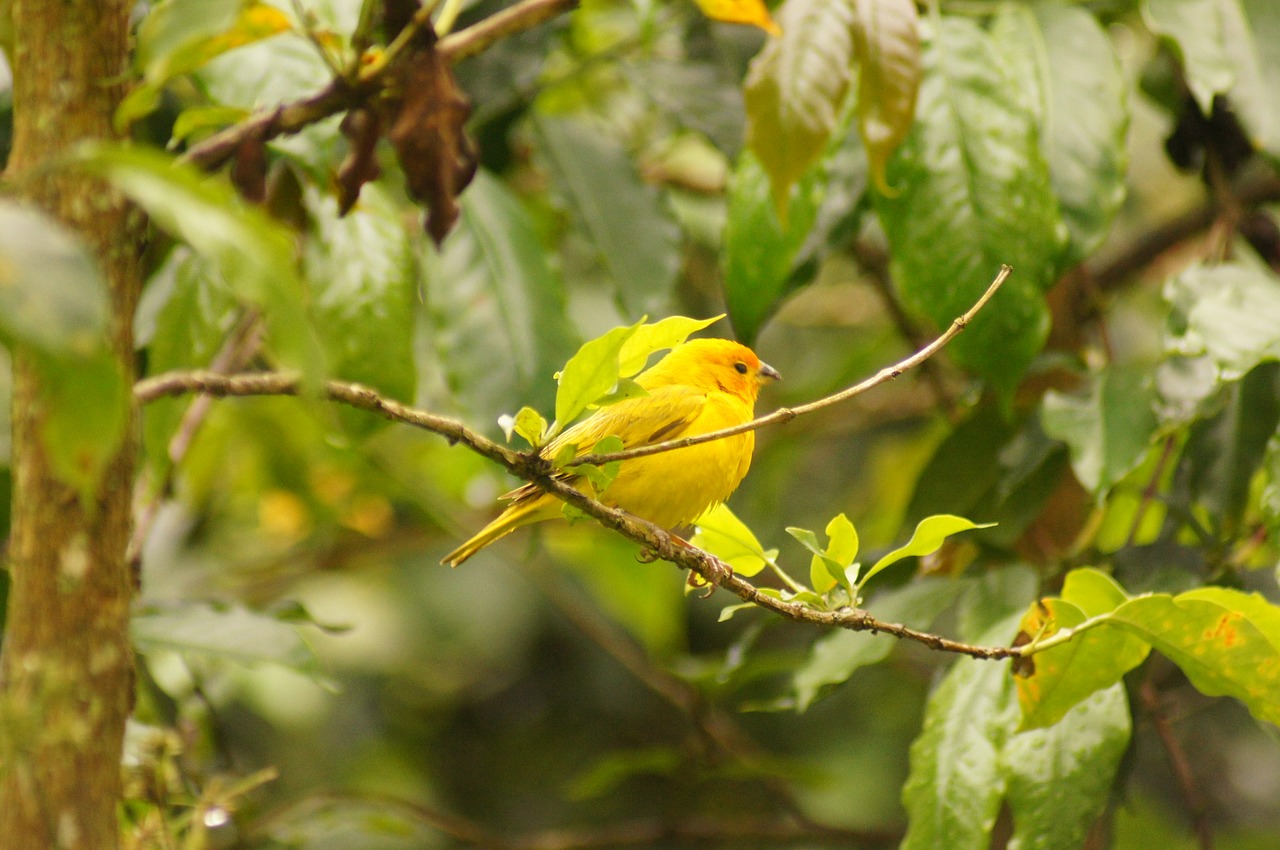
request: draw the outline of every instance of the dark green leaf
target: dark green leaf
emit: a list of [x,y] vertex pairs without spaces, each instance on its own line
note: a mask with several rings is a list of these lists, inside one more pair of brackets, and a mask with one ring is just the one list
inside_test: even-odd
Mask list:
[[1189,477],[1188,483],[1195,501],[1207,510],[1218,528],[1229,534],[1237,528],[1249,498],[1253,477],[1262,463],[1267,444],[1280,423],[1280,364],[1269,362],[1254,368],[1242,379],[1223,388],[1225,398],[1223,408],[1214,415],[1193,425],[1184,451]]
[[726,302],[736,336],[746,344],[753,342],[761,326],[777,307],[788,286],[795,260],[814,223],[822,193],[822,185],[816,174],[807,174],[792,191],[785,225],[779,218],[767,176],[751,150],[743,150],[730,181],[723,250]]
[[[999,756],[1017,720],[1017,710],[1006,665],[961,657],[930,698],[922,731],[910,749],[910,774],[903,789],[903,802],[908,814],[908,831],[901,845],[904,850],[986,850],[1007,784]],[[988,633],[987,638],[996,643],[1006,641],[1013,629],[1012,623],[1005,623]]]
[[1007,803],[1013,815],[1014,833],[1008,845],[1011,850],[1076,850],[1087,845],[1086,839],[1099,815],[1106,809],[1120,761],[1128,746],[1132,726],[1125,688],[1117,683],[1082,702],[1051,728],[1030,730],[1014,735],[1007,743],[1001,756],[1007,783]]
[[923,77],[913,132],[891,160],[887,181],[899,194],[893,198],[877,195],[877,209],[891,248],[894,279],[908,308],[943,327],[974,304],[1003,262],[1012,265],[1016,272],[989,305],[950,347],[957,360],[1008,394],[1045,341],[1050,317],[1041,292],[1052,282],[1067,232],[1059,217],[1033,115],[1001,63],[991,58],[1000,52],[990,37],[972,20],[944,17],[925,43]]
[[779,219],[785,221],[792,186],[818,158],[838,124],[851,74],[853,51],[852,27],[854,14],[854,0],[789,0],[779,9],[778,20],[783,35],[771,39],[751,63],[743,90],[747,113],[747,142],[768,175]]
[[1226,42],[1221,4],[1216,0],[1143,0],[1144,17],[1154,32],[1167,40],[1181,58],[1188,86],[1204,114],[1210,114],[1214,95],[1226,93],[1235,79],[1235,66],[1232,60],[1232,50]]
[[1128,124],[1126,85],[1112,42],[1094,16],[1084,9],[1059,0],[1028,3],[1004,3],[992,32],[1003,54],[1014,67],[1015,78],[1023,83],[1039,122],[1041,142],[1053,187],[1071,236],[1065,263],[1077,262],[1092,253],[1105,235],[1124,198],[1127,159],[1125,138]]
[[631,157],[605,134],[569,119],[541,118],[535,122],[540,147],[576,223],[588,237],[615,288],[618,302],[631,317],[660,311],[669,300],[679,266],[679,231],[654,188],[643,183]]
[[1150,370],[1133,368],[1111,367],[1090,377],[1083,392],[1070,395],[1050,391],[1043,400],[1042,421],[1046,434],[1067,443],[1071,451],[1073,469],[1080,482],[1101,501],[1109,489],[1140,462],[1156,430],[1157,422],[1153,408],[1154,396]]
[[[415,271],[409,240],[401,215],[386,193],[376,184],[365,185],[355,209],[339,219],[335,200],[314,191],[308,192],[307,203],[314,231],[305,243],[303,267],[311,295],[311,306],[333,376],[372,387],[388,397],[412,402],[416,383],[413,349],[417,295]],[[357,433],[368,433],[383,421],[359,411],[349,411],[357,416],[344,417],[345,424]]]
[[528,214],[500,181],[481,169],[461,200],[462,216],[458,227],[447,237],[439,255],[426,249],[427,298],[435,333],[435,344],[452,387],[461,397],[467,412],[490,421],[526,400],[540,407],[551,402],[551,376],[571,351],[573,336],[564,314],[564,293]]

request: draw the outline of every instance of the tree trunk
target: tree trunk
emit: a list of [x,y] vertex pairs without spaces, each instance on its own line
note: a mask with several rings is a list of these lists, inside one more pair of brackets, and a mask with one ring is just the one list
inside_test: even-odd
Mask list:
[[[96,504],[84,506],[73,490],[56,479],[39,442],[38,429],[42,414],[42,388],[29,359],[15,351],[13,415],[13,510],[9,553],[11,577],[6,633],[0,663],[0,848],[108,849],[118,847],[121,746],[132,697],[132,656],[127,625],[133,582],[126,560],[134,455],[133,440],[127,439],[100,482]],[[99,183],[49,163],[79,141],[113,137],[111,121],[127,66],[129,0],[12,0],[14,139],[7,175],[23,197],[73,227],[96,254],[110,287],[113,313],[112,346],[127,376],[133,377],[132,318],[139,288],[136,227],[123,202]]]

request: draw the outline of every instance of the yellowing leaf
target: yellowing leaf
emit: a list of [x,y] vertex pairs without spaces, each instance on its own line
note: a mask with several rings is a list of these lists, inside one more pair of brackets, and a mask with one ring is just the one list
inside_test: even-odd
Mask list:
[[693,545],[714,555],[732,566],[736,574],[743,576],[752,576],[760,572],[776,555],[776,551],[770,550],[766,551],[750,529],[723,503],[707,511],[694,523],[697,529],[691,541]]
[[694,0],[706,16],[711,19],[731,23],[747,24],[756,26],[773,36],[781,35],[782,30],[773,19],[762,0]]
[[886,184],[885,169],[889,157],[907,136],[912,124],[921,74],[921,61],[917,14],[915,0],[860,0],[855,4],[856,13],[853,32],[859,67],[857,112],[859,127],[867,152],[873,181],[880,192],[891,197],[897,194]]

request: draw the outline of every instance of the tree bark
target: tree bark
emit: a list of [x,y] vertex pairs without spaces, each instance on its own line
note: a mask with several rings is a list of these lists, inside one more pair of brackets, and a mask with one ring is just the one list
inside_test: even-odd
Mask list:
[[[12,530],[9,548],[11,583],[3,651],[0,655],[0,848],[109,850],[118,846],[121,752],[124,727],[131,708],[133,680],[128,614],[133,582],[126,560],[134,454],[133,440],[128,438],[103,475],[95,504],[86,504],[53,474],[39,440],[43,390],[28,357],[18,350],[14,357]],[[14,141],[6,175],[23,198],[70,225],[96,254],[109,285],[112,304],[112,347],[127,377],[133,378],[132,318],[140,286],[137,237],[140,220],[101,183],[57,166],[54,159],[82,140],[113,138],[112,119],[126,73],[129,0],[12,0]]]

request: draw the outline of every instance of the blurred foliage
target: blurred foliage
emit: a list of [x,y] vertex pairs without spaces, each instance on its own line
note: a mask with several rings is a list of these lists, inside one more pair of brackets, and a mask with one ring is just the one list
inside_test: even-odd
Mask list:
[[[422,233],[417,169],[401,145],[328,119],[241,152],[228,177],[202,174],[173,160],[255,110],[295,101],[383,57],[412,2],[162,0],[137,5],[132,94],[116,117],[135,143],[81,157],[151,215],[150,276],[136,319],[142,370],[289,368],[360,383],[498,438],[505,427],[537,443],[636,373],[625,341],[695,327],[673,316],[729,317],[704,332],[748,341],[786,380],[766,390],[758,410],[802,404],[844,388],[917,349],[973,303],[1004,262],[1015,276],[945,354],[871,393],[760,433],[752,471],[727,510],[709,516],[693,538],[773,594],[825,609],[859,604],[883,620],[973,643],[1048,642],[1028,664],[960,659],[882,635],[801,628],[727,598],[684,593],[684,577],[588,521],[519,532],[453,572],[436,561],[485,521],[513,478],[434,435],[303,397],[156,401],[145,408],[139,500],[141,590],[135,622],[140,697],[127,751],[126,847],[250,848],[530,847],[648,845],[977,847],[1189,847],[1207,829],[1221,848],[1273,847],[1280,838],[1280,754],[1275,735],[1280,674],[1280,365],[1280,6],[1268,0],[949,1],[785,0],[763,18],[757,3],[590,0],[457,64],[479,166],[439,247]],[[48,220],[0,206],[0,341],[37,350],[70,387],[45,447],[87,488],[118,431],[119,378],[94,365],[103,316],[100,283],[84,251]],[[510,4],[445,0],[458,32]],[[11,501],[8,437],[0,437],[0,501]],[[12,107],[0,90],[0,129]]]

